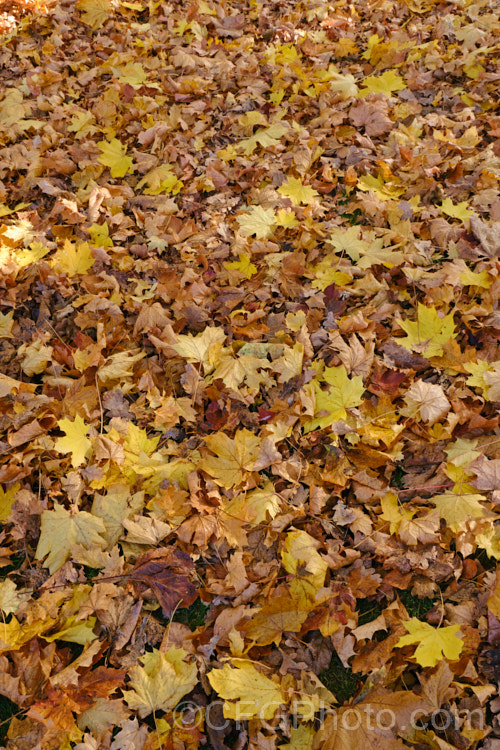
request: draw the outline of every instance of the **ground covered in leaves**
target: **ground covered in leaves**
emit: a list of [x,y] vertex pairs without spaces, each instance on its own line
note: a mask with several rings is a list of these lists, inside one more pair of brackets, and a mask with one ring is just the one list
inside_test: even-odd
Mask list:
[[499,338],[500,154],[498,5],[485,0],[326,2],[63,0],[30,17],[20,3],[0,48],[0,521],[0,683],[3,741],[9,750],[187,750],[413,748],[499,750],[500,662],[500,526]]

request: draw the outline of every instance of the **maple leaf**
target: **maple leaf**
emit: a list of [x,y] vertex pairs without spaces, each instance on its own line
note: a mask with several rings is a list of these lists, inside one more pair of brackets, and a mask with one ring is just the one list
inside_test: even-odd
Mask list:
[[278,647],[284,631],[296,632],[300,630],[310,611],[310,603],[306,600],[302,601],[286,596],[279,596],[272,599],[270,603],[254,615],[242,628],[244,632],[253,643],[260,646],[265,646],[274,643]]
[[18,591],[14,582],[9,579],[0,582],[0,609],[5,616],[16,612],[23,600]]
[[5,490],[0,484],[0,522],[2,523],[6,522],[11,512],[12,506],[15,501],[17,493],[21,485],[17,483]]
[[[500,574],[497,569],[495,584],[493,588],[487,601],[488,610],[498,619],[500,618]],[[1,597],[1,591],[0,594]]]
[[363,79],[363,87],[359,92],[358,96],[363,97],[373,93],[380,94],[384,94],[388,96],[392,96],[392,93],[406,88],[406,84],[403,78],[393,70],[386,70],[381,76],[369,76]]
[[477,451],[470,451],[471,456],[471,460],[479,456],[478,460],[469,468],[476,474],[477,478],[472,482],[475,488],[482,490],[493,491],[500,488],[500,459],[489,460]]
[[278,495],[277,495],[271,482],[267,482],[263,487],[257,488],[247,493],[241,493],[235,496],[227,505],[226,511],[229,516],[237,518],[245,522],[257,525],[265,521],[267,517],[274,518],[279,512],[281,505],[281,501]]
[[110,142],[105,141],[101,141],[97,144],[102,154],[98,159],[99,163],[110,168],[110,173],[113,178],[119,177],[123,177],[129,172],[134,171],[133,166],[133,159],[126,156],[127,147],[114,137]]
[[464,643],[457,635],[461,625],[455,624],[440,628],[435,628],[425,622],[421,621],[414,617],[403,623],[409,634],[401,637],[395,645],[400,648],[409,645],[418,644],[414,654],[415,661],[423,667],[433,667],[444,658],[454,661],[458,659],[462,651]]
[[393,534],[398,530],[403,521],[412,519],[415,513],[401,506],[395,494],[388,493],[382,498],[381,502],[382,512],[380,516],[382,519],[390,523],[390,533]]
[[483,271],[476,273],[469,270],[459,274],[459,278],[464,286],[475,286],[486,289],[490,288],[493,282],[493,279],[487,271]]
[[306,532],[301,530],[289,532],[286,536],[285,544],[281,554],[283,565],[288,572],[297,576],[305,576],[316,590],[320,589],[324,582],[325,577],[328,565],[324,558],[317,552],[318,542]]
[[462,221],[467,221],[474,213],[468,209],[467,201],[461,202],[457,204],[453,204],[452,200],[449,198],[445,198],[442,202],[441,207],[442,211],[447,215],[453,218],[456,218]]
[[247,156],[251,155],[258,145],[266,148],[279,145],[281,137],[288,131],[288,127],[278,121],[265,128],[261,128],[253,135],[250,138],[240,141],[237,145],[238,150],[240,150]]
[[43,245],[39,242],[32,242],[28,248],[21,249],[17,251],[15,256],[17,264],[22,268],[32,265],[50,252],[49,248]]
[[274,226],[276,221],[273,208],[265,208],[259,205],[254,206],[249,206],[250,210],[246,213],[239,215],[237,219],[239,226],[239,232],[242,236],[247,237],[254,235],[258,239],[268,238],[272,235]]
[[94,31],[102,27],[108,18],[112,10],[112,5],[111,0],[78,0],[76,7],[83,12],[82,20],[94,30]]
[[383,265],[389,268],[402,264],[404,261],[404,253],[399,251],[394,250],[389,247],[382,247],[382,241],[378,242],[371,243],[367,251],[356,261],[356,265],[360,268],[368,269],[373,265]]
[[259,452],[260,444],[260,438],[246,429],[236,431],[234,440],[222,432],[207,436],[205,442],[207,446],[217,457],[211,456],[201,459],[198,466],[213,477],[217,483],[228,489],[241,483],[246,471],[251,471]]
[[292,727],[290,735],[290,742],[279,745],[279,750],[312,750],[315,732],[315,730],[313,726],[305,724],[300,724],[300,725]]
[[420,303],[418,303],[417,321],[403,320],[398,320],[398,324],[407,334],[406,338],[397,339],[397,343],[409,350],[418,352],[426,357],[443,356],[443,344],[457,336],[452,312],[445,316],[440,316],[434,307],[428,307]]
[[193,689],[198,680],[196,664],[186,661],[187,652],[183,649],[172,646],[169,650],[163,653],[155,649],[141,657],[142,666],[132,666],[129,671],[131,690],[123,690],[124,699],[132,710],[136,710],[141,718],[157,711],[171,711],[187,693]]
[[[347,409],[357,406],[361,403],[364,390],[363,380],[362,376],[348,377],[345,365],[325,369],[322,377],[331,386],[327,391],[323,390],[317,381],[313,381],[316,405],[315,418],[305,423],[304,432],[309,432],[318,428],[322,429],[329,426],[335,422],[344,419],[347,415]],[[322,412],[326,412],[325,416],[321,416]]]
[[113,242],[109,235],[109,228],[107,222],[102,223],[104,224],[93,224],[87,228],[87,231],[90,235],[92,244],[96,247],[113,247]]
[[291,347],[286,347],[284,354],[273,362],[272,369],[279,373],[278,378],[279,383],[287,382],[294,377],[298,376],[302,371],[304,352],[304,346],[300,342]]
[[242,659],[233,659],[231,664],[226,664],[220,669],[212,670],[208,675],[208,679],[213,689],[225,700],[224,707],[224,717],[237,720],[246,720],[256,717],[271,719],[280,705],[286,701],[279,685],[257,670],[253,664]]
[[224,263],[224,267],[228,270],[235,270],[240,272],[244,276],[248,279],[257,273],[257,268],[251,261],[251,256],[247,254],[240,254],[240,261],[236,261],[228,262]]
[[496,362],[492,364],[491,370],[484,371],[483,377],[487,390],[485,395],[488,401],[500,401],[500,363]]
[[175,195],[179,193],[183,186],[183,182],[179,180],[173,171],[171,164],[162,164],[148,172],[139,182],[136,187],[138,191],[145,185],[149,186],[143,191],[147,195],[158,195],[167,192]]
[[357,182],[358,189],[366,192],[372,190],[379,199],[387,201],[393,200],[399,197],[404,193],[404,189],[395,184],[391,181],[387,180],[381,175],[377,177],[373,175],[368,174],[360,177]]
[[170,618],[176,609],[189,607],[197,599],[197,590],[186,574],[194,572],[194,565],[188,554],[176,549],[169,548],[152,550],[139,558],[132,571],[128,576],[140,593],[148,589],[152,590],[161,606],[163,614],[166,618]]
[[63,437],[57,439],[54,448],[61,453],[71,453],[71,463],[73,467],[77,467],[84,463],[91,451],[92,445],[90,439],[86,437],[90,426],[85,424],[81,417],[78,414],[72,422],[68,417],[58,421],[58,427],[67,434]]
[[48,643],[57,640],[61,640],[84,645],[93,642],[98,636],[94,632],[94,628],[97,620],[94,616],[85,621],[77,621],[75,617],[71,616],[67,620],[61,629],[49,636],[43,636]]
[[189,362],[198,363],[202,363],[204,367],[204,371],[208,373],[212,370],[217,362],[222,348],[222,344],[226,338],[224,331],[218,327],[213,327],[207,326],[203,332],[194,336],[191,334],[183,334],[177,335],[177,343],[171,346],[180,356],[185,358]]
[[446,522],[452,531],[458,532],[463,528],[465,523],[472,518],[480,518],[485,515],[486,509],[481,503],[485,498],[479,494],[468,493],[465,487],[458,486],[457,492],[450,492],[435,496],[431,500],[438,510],[441,516]]
[[147,85],[147,75],[141,63],[136,62],[134,63],[131,62],[119,67],[110,66],[113,74],[120,82],[128,84],[136,88],[140,88],[145,85]]
[[82,242],[73,244],[68,240],[66,240],[62,249],[58,250],[52,259],[52,263],[57,270],[65,274],[71,278],[77,275],[85,274],[91,268],[95,261],[91,248],[86,242]]
[[319,193],[314,189],[307,185],[303,185],[301,178],[288,177],[286,182],[281,185],[278,189],[278,192],[285,197],[289,198],[295,206],[303,204],[307,205],[315,202],[319,196]]
[[[0,376],[0,413],[0,567],[18,566],[17,553],[26,552],[23,566],[0,583],[0,690],[29,715],[10,719],[9,743],[17,747],[147,750],[245,744],[291,750],[402,750],[408,745],[478,744],[485,733],[466,724],[462,733],[412,726],[412,711],[458,715],[475,669],[474,701],[485,712],[497,680],[493,648],[481,654],[478,637],[495,645],[500,584],[479,572],[478,554],[500,561],[497,439],[500,365],[496,352],[499,237],[497,143],[500,119],[493,107],[496,15],[448,5],[443,23],[459,45],[448,44],[432,0],[406,0],[383,35],[385,6],[264,3],[162,3],[157,0],[45,0],[47,14],[23,15],[42,0],[2,0],[18,24],[2,41],[0,232],[0,344],[1,370],[20,377]],[[462,582],[478,607],[450,595],[447,625],[466,618],[467,656],[449,667],[442,649],[435,667],[420,667],[412,653],[445,628],[395,651],[407,613],[397,597],[375,620],[359,625],[356,600],[383,599],[393,590],[430,595],[439,604],[435,582],[453,585],[457,556],[463,559]],[[332,650],[357,676],[348,690],[334,682],[341,708],[316,676]],[[195,702],[211,680],[221,693],[206,710],[205,737]],[[104,633],[121,675],[101,666]],[[218,715],[226,701],[226,715],[250,722],[234,731]],[[421,671],[421,689],[407,689],[405,671]],[[174,621],[161,633],[150,610]],[[37,568],[54,577],[38,590]],[[85,645],[79,657],[70,658],[70,643]],[[124,685],[129,702],[108,695]],[[84,56],[95,30],[97,54]],[[326,706],[325,729],[313,735]],[[194,687],[193,709],[182,704]],[[93,585],[78,585],[95,570]],[[438,76],[441,57],[449,77]]]
[[406,393],[404,397],[407,407],[401,410],[402,414],[414,417],[417,415],[426,423],[431,425],[446,416],[450,408],[450,404],[444,393],[442,387],[436,384],[428,383],[422,380],[417,380]]
[[396,734],[410,732],[415,717],[421,718],[432,711],[432,707],[412,691],[390,691],[378,688],[371,691],[353,706],[348,706],[328,715],[323,725],[316,735],[314,745],[314,750],[349,750],[353,748],[366,748],[370,750],[404,750],[408,746],[397,738]]
[[79,511],[72,508],[69,512],[61,505],[54,503],[54,510],[43,510],[41,517],[41,531],[35,556],[39,561],[47,555],[43,565],[48,568],[51,574],[58,570],[71,556],[73,546],[78,543],[88,549],[94,544],[105,547],[105,542],[103,535],[106,530],[102,519],[92,515],[85,511]]
[[0,313],[0,338],[11,338],[12,334],[13,316],[13,310],[5,315]]

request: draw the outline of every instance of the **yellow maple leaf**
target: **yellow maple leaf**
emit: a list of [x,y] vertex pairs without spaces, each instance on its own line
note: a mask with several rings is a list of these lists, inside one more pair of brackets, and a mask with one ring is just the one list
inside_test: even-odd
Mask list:
[[[290,742],[279,745],[279,750],[313,750],[314,744],[314,739],[316,731],[313,725],[301,724],[300,725],[292,727],[290,737]],[[346,54],[351,54],[351,52],[346,52]],[[350,38],[348,41],[351,42]]]
[[50,252],[49,248],[44,246],[40,242],[35,242],[30,244],[29,248],[24,248],[16,251],[15,256],[16,262],[20,268],[23,268],[32,265],[40,259]]
[[472,518],[480,518],[484,516],[486,512],[485,507],[480,502],[486,499],[481,494],[477,494],[467,491],[475,489],[466,485],[458,486],[452,490],[454,491],[435,496],[431,500],[438,510],[441,518],[445,520],[447,524],[452,531],[457,532],[464,528],[464,524]]
[[481,548],[485,550],[488,556],[500,560],[500,527],[494,523],[494,519],[487,519],[487,522],[481,533],[475,537],[475,543]]
[[481,452],[476,450],[478,439],[457,438],[453,443],[450,443],[444,451],[447,455],[448,461],[456,467],[467,467],[481,455]]
[[37,619],[33,622],[20,624],[18,620],[14,617],[8,622],[0,622],[0,653],[7,651],[17,650],[34,637],[40,635],[50,629],[54,625],[55,620],[47,616],[43,620]]
[[149,186],[143,191],[147,195],[158,195],[162,193],[170,193],[174,195],[178,194],[182,188],[184,184],[175,174],[172,170],[172,165],[167,163],[158,166],[148,172],[139,182],[136,187],[138,191],[145,185]]
[[286,536],[284,547],[281,553],[283,565],[287,572],[294,575],[307,578],[309,582],[316,591],[320,589],[323,585],[328,566],[327,562],[321,556],[316,550],[319,545],[318,541],[303,530],[290,531]]
[[95,126],[95,118],[91,112],[82,111],[75,114],[72,118],[71,123],[68,127],[68,131],[75,133],[77,139],[83,138],[83,137],[94,134],[98,130]]
[[53,574],[71,557],[72,549],[75,544],[82,544],[87,550],[94,544],[104,547],[106,543],[102,535],[107,531],[102,519],[84,511],[79,511],[73,508],[69,511],[55,502],[53,510],[44,510],[41,517],[41,530],[35,557],[39,560],[48,555],[43,564]]
[[224,267],[228,270],[235,270],[239,272],[248,279],[257,273],[257,267],[251,261],[251,256],[247,254],[240,254],[240,260],[236,261],[228,262],[224,263]]
[[126,156],[127,147],[121,143],[118,139],[114,138],[110,141],[101,141],[97,144],[102,154],[98,159],[99,163],[110,168],[110,173],[113,178],[119,177],[123,177],[129,172],[134,171],[133,164],[133,158]]
[[483,359],[478,359],[477,363],[471,362],[464,363],[464,369],[471,374],[466,383],[472,387],[482,389],[484,393],[484,397],[488,399],[488,384],[485,379],[486,373],[494,374],[494,365],[500,365],[500,362],[496,362],[490,363]]
[[307,422],[304,426],[304,432],[325,428],[337,421],[344,419],[347,415],[347,409],[352,408],[361,404],[364,388],[362,376],[348,377],[345,365],[339,367],[325,368],[322,379],[330,385],[329,389],[324,391],[316,378],[313,383],[316,407],[314,419]]
[[298,342],[293,347],[286,347],[282,356],[273,361],[272,367],[273,371],[278,372],[278,382],[281,383],[287,382],[294,377],[298,376],[302,371],[304,352],[304,345]]
[[144,452],[148,456],[150,456],[156,448],[160,439],[159,437],[149,438],[148,439],[146,430],[140,428],[129,420],[127,427],[127,434],[124,441],[124,449],[126,454],[129,453],[134,454],[137,456]]
[[426,357],[443,356],[443,344],[457,336],[452,312],[445,316],[440,316],[434,307],[427,307],[419,302],[416,321],[404,320],[397,320],[398,324],[407,334],[406,338],[397,339],[398,344],[411,351],[415,351]]
[[253,127],[256,125],[267,125],[267,120],[264,114],[257,110],[251,110],[238,117],[238,124],[242,126],[242,128],[249,129],[251,133]]
[[474,212],[469,210],[467,201],[459,202],[461,203],[454,204],[450,198],[445,198],[442,202],[441,209],[446,215],[466,222],[470,217],[474,215]]
[[214,367],[218,359],[222,349],[222,343],[226,340],[226,335],[222,328],[207,326],[204,331],[193,336],[192,334],[181,334],[177,335],[177,343],[171,346],[180,356],[185,358],[189,363],[203,363],[205,373],[210,372]]
[[63,247],[58,250],[52,259],[52,264],[56,271],[63,273],[70,277],[80,274],[84,274],[91,268],[95,261],[92,251],[87,242],[79,242],[73,243],[66,239]]
[[383,520],[390,523],[390,533],[395,534],[404,520],[411,520],[415,513],[403,507],[399,502],[397,497],[392,493],[387,493],[381,500],[382,513],[379,515]]
[[390,181],[385,181],[382,175],[376,177],[373,175],[368,174],[360,177],[357,182],[357,188],[365,192],[371,190],[382,200],[392,200],[398,198],[406,191],[402,188]]
[[69,617],[63,625],[61,629],[49,636],[44,636],[44,640],[48,642],[52,642],[56,640],[61,640],[82,645],[93,642],[98,636],[93,632],[97,619],[96,617],[89,617],[88,620],[78,621],[74,615]]
[[332,284],[339,286],[344,286],[348,284],[352,281],[351,275],[338,270],[338,259],[336,255],[329,255],[318,263],[312,270],[315,277],[312,283],[312,288],[317,288],[323,291]]
[[96,247],[113,247],[113,242],[109,235],[109,228],[107,222],[100,225],[95,223],[88,227],[86,231],[88,232],[91,238],[91,243]]
[[415,618],[411,619],[403,623],[408,633],[400,638],[395,647],[403,647],[409,645],[418,644],[414,654],[415,661],[423,667],[433,667],[444,658],[454,661],[458,659],[462,651],[464,643],[457,635],[461,625],[456,624],[436,629],[430,625]]
[[112,10],[112,5],[111,0],[78,0],[76,7],[83,12],[82,21],[90,26],[94,31],[102,27],[108,18]]
[[12,485],[6,492],[0,484],[0,522],[3,523],[7,520],[10,514],[12,506],[15,501],[16,494],[20,488],[20,484],[18,483]]
[[493,277],[485,270],[479,272],[475,272],[468,270],[459,275],[460,280],[464,286],[475,286],[487,289],[493,284]]
[[228,516],[236,518],[242,521],[253,525],[257,525],[265,521],[268,517],[273,518],[277,515],[280,509],[282,502],[276,493],[271,482],[267,482],[264,486],[246,493],[237,494],[234,498],[225,505],[224,509]]
[[288,177],[287,181],[278,188],[278,192],[285,197],[289,198],[293,204],[298,206],[302,204],[307,205],[315,202],[319,197],[319,193],[311,187],[303,184],[301,178]]
[[368,76],[363,81],[363,87],[359,92],[358,96],[364,97],[371,93],[380,94],[391,96],[393,92],[401,90],[406,88],[406,84],[403,78],[393,70],[386,70],[381,76]]
[[273,232],[273,228],[275,224],[275,215],[272,208],[263,208],[261,205],[249,206],[249,211],[237,217],[239,228],[239,232],[242,236],[247,237],[253,235],[258,239],[262,239],[270,237]]
[[119,67],[111,67],[113,74],[121,83],[125,83],[135,88],[140,88],[144,85],[147,85],[147,75],[142,65],[137,62],[133,63],[131,62]]
[[491,370],[487,370],[483,375],[487,390],[484,395],[487,400],[495,402],[500,400],[500,362],[496,362],[491,364]]
[[271,719],[280,705],[286,701],[280,686],[275,682],[257,670],[253,664],[242,659],[232,659],[232,665],[226,663],[222,669],[212,670],[208,675],[209,682],[218,695],[224,699],[224,717],[242,721],[257,717],[264,719]]
[[275,219],[276,225],[285,228],[291,228],[299,226],[299,222],[297,219],[293,210],[281,208],[278,212]]
[[83,419],[78,414],[72,422],[68,417],[58,421],[58,427],[67,434],[63,437],[58,439],[55,444],[55,449],[62,453],[66,453],[71,452],[71,462],[73,467],[77,467],[82,464],[91,452],[92,444],[90,440],[86,436],[90,426],[85,424]]
[[125,381],[133,379],[133,369],[136,363],[146,356],[145,352],[134,349],[132,350],[126,350],[117,352],[106,359],[105,363],[98,370],[97,375],[100,381],[106,385],[115,381],[120,381],[122,392],[127,393],[133,386]]
[[266,148],[279,145],[281,137],[288,131],[288,128],[280,122],[276,122],[265,128],[261,128],[253,135],[249,138],[241,141],[236,145],[237,149],[242,151],[247,156],[251,155],[258,145],[264,148]]
[[284,632],[299,632],[309,613],[311,606],[307,600],[300,601],[285,595],[275,596],[246,622],[243,629],[247,637],[256,645],[263,646],[273,643],[278,647]]
[[191,691],[198,682],[196,663],[190,663],[185,660],[187,653],[184,649],[172,646],[169,650],[164,653],[154,649],[141,657],[142,666],[134,665],[129,669],[130,683],[132,690],[123,691],[124,698],[131,709],[138,712],[139,716],[142,718],[156,711],[171,711],[187,693]]
[[202,459],[199,463],[200,468],[212,476],[216,483],[228,489],[241,483],[246,471],[250,472],[259,452],[261,438],[246,429],[236,431],[234,439],[229,438],[224,432],[218,432],[205,438],[206,445],[216,456],[208,456]]
[[362,269],[367,269],[374,265],[383,265],[389,269],[397,265],[401,265],[404,261],[405,257],[403,252],[395,250],[390,247],[383,247],[383,240],[379,239],[371,243],[369,248],[355,264]]

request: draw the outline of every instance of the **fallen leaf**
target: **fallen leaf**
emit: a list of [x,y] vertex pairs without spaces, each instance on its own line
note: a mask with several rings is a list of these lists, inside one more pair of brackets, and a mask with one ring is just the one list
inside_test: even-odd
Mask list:
[[403,623],[409,634],[402,636],[395,645],[400,648],[409,645],[418,644],[414,654],[415,660],[423,667],[433,667],[444,658],[454,661],[458,659],[465,643],[457,635],[461,625],[452,625],[439,628],[434,628],[430,625],[415,618]]

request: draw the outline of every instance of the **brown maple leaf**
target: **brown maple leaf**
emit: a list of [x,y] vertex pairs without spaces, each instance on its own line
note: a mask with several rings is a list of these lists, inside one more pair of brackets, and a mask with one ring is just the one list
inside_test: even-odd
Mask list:
[[197,590],[190,579],[194,571],[194,565],[190,556],[181,550],[168,547],[164,548],[151,550],[139,558],[133,570],[128,576],[138,595],[145,595],[148,590],[152,591],[160,604],[165,617],[170,618],[176,609],[189,607],[197,598]]

